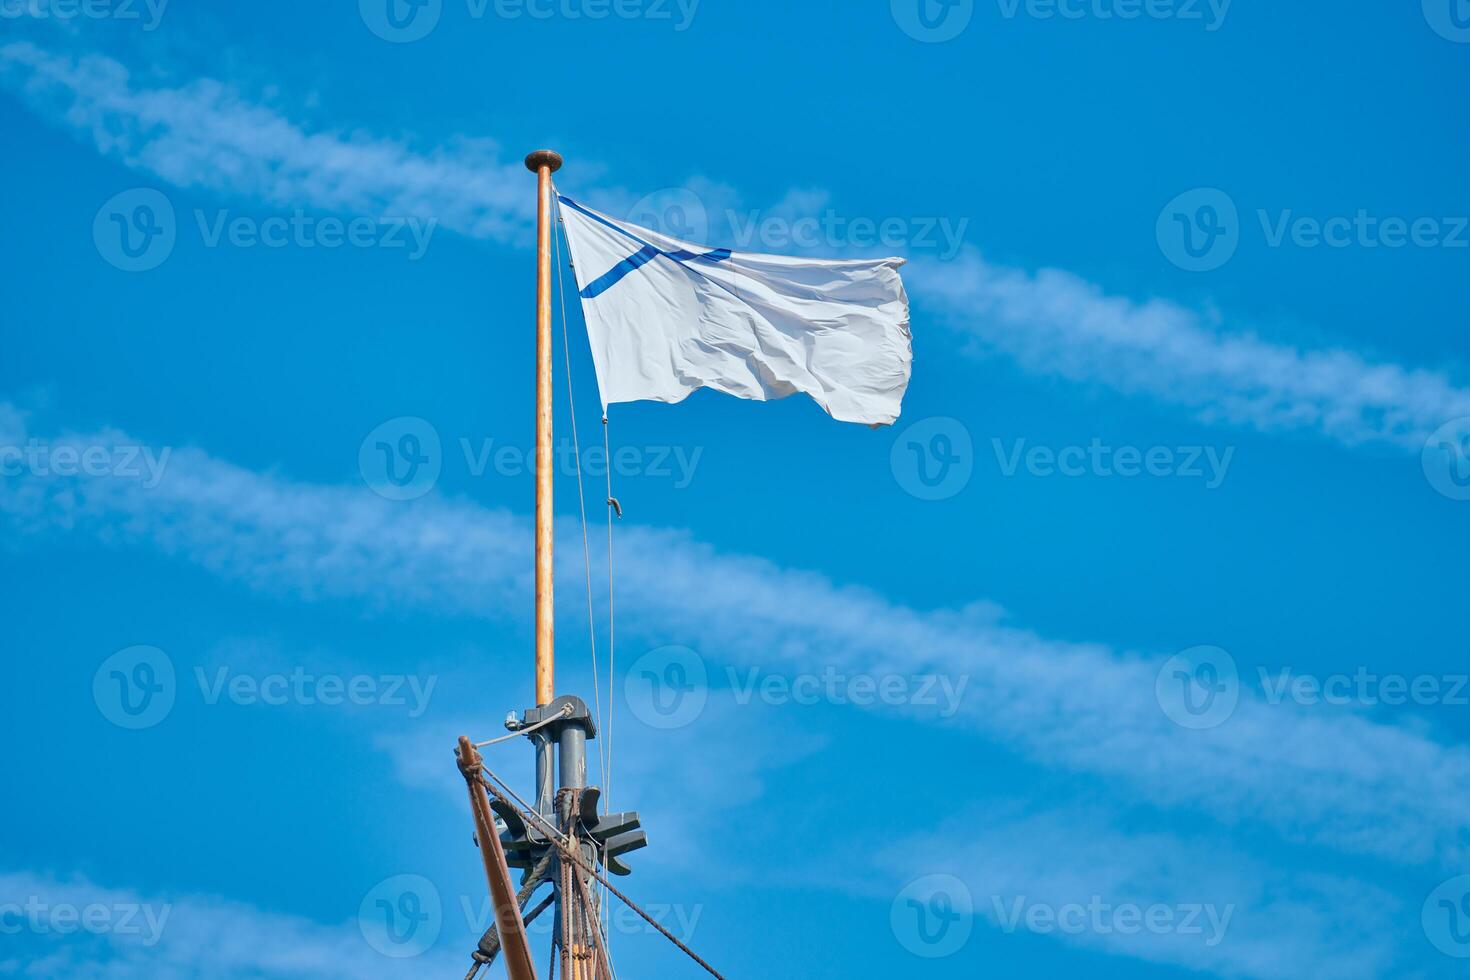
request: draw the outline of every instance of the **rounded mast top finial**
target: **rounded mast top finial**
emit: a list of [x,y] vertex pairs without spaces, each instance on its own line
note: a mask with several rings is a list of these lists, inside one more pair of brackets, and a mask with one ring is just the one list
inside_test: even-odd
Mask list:
[[547,167],[553,174],[563,166],[563,158],[557,153],[548,149],[541,149],[531,153],[526,157],[525,162],[527,169],[533,172],[538,172],[543,167]]

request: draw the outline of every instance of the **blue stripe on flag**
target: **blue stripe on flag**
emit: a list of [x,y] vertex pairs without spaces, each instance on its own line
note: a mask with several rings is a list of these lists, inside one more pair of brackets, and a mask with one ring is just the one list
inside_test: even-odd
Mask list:
[[619,263],[598,279],[587,286],[581,293],[582,298],[592,299],[605,292],[625,277],[662,254],[655,246],[647,245],[638,252]]
[[626,229],[581,206],[570,198],[558,195],[560,201],[578,212],[642,245],[640,250],[618,264],[581,291],[580,295],[585,299],[592,299],[606,292],[627,276],[660,256],[682,263],[698,260],[717,262],[726,261],[732,257],[731,249],[720,248],[702,254],[683,249],[672,251],[663,250],[631,233]]

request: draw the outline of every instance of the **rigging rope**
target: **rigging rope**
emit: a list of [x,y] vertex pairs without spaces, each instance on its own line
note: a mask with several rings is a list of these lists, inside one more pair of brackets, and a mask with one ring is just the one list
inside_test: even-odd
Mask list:
[[[604,740],[598,743],[599,763],[602,775],[604,813],[610,812],[610,784],[612,759],[611,716],[616,700],[616,693],[612,654],[613,626],[611,605],[609,609],[609,689],[607,727],[603,728],[604,718],[599,675],[586,500],[582,471],[568,331],[567,307],[562,268],[561,252],[564,241],[567,254],[567,265],[575,270],[575,264],[565,226],[558,208],[556,228],[560,235],[553,235],[556,261],[557,290],[561,307],[563,349],[576,464],[589,620],[589,632],[594,690],[594,703],[598,728],[605,732]],[[606,436],[606,418],[604,413],[604,466],[610,471],[612,463]],[[602,901],[603,922],[606,927],[609,902]],[[609,566],[611,566],[611,528],[609,528]],[[609,599],[611,603],[611,567],[609,567]],[[609,481],[609,503],[616,504],[612,499]],[[621,517],[620,506],[617,513]]]
[[[557,289],[561,307],[563,358],[566,373],[569,411],[572,432],[584,554],[589,632],[596,717],[600,729],[603,717],[598,666],[594,600],[593,595],[587,515],[578,430],[576,420],[575,400],[568,332],[568,321],[561,255],[562,241],[566,233],[558,208],[557,227],[562,234],[553,236]],[[600,743],[598,747],[599,760],[604,786],[608,786],[610,738],[607,749]],[[570,259],[570,243],[566,248]]]
[[581,855],[578,842],[569,838],[528,805],[506,784],[482,763],[479,768],[480,784],[503,804],[513,808],[519,803],[519,814],[524,819],[529,818],[540,824],[549,840],[558,848],[564,861],[575,864],[711,975],[719,980],[726,980],[719,972],[631,899],[616,888],[597,868],[589,866]]
[[[544,884],[554,884],[549,872],[554,852],[550,850],[526,876],[515,898],[515,906],[524,910],[533,894]],[[499,955],[501,944],[498,925],[491,925],[481,938],[478,949],[472,954],[477,963],[488,965]],[[531,912],[523,914],[523,924],[528,927],[557,899],[554,886],[552,892]]]
[[566,704],[558,713],[537,723],[517,729],[509,734],[473,744],[478,749],[502,743],[527,735],[541,728],[554,723],[571,714],[575,708],[570,704]]
[[[622,518],[622,507],[613,494],[612,483],[612,458],[610,449],[609,423],[605,408],[602,420],[607,498],[607,547],[608,658],[609,696],[607,724],[605,736],[607,747],[607,760],[604,781],[607,792],[603,797],[605,812],[610,812],[611,784],[613,765],[613,731],[617,700],[617,689],[615,667],[615,651],[614,540],[614,523]],[[604,901],[603,906],[606,913],[611,903]],[[611,946],[611,934],[609,930],[607,943]]]
[[604,781],[607,791],[605,798],[610,800],[613,757],[613,730],[616,701],[615,644],[614,564],[614,522],[622,517],[622,508],[613,493],[612,480],[612,460],[610,449],[609,423],[605,409],[602,420],[607,498],[607,513],[608,629],[608,672],[610,689],[606,736],[607,746],[607,769]]

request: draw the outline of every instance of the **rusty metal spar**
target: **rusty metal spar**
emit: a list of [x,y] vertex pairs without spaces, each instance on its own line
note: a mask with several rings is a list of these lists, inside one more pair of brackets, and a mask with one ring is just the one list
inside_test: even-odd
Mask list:
[[480,772],[483,764],[481,756],[467,737],[461,736],[459,742],[459,766],[467,781],[474,819],[476,838],[481,852],[509,980],[536,980],[528,939],[503,847],[490,810],[488,797],[480,782]]

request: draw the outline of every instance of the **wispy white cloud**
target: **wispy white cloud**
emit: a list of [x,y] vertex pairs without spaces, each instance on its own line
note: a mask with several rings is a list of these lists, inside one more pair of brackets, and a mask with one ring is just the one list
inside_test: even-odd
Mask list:
[[1110,387],[1185,408],[1204,421],[1252,426],[1263,431],[1301,430],[1318,432],[1349,445],[1381,441],[1417,451],[1443,423],[1470,415],[1470,391],[1443,373],[1377,361],[1346,348],[1310,349],[1275,343],[1253,334],[1223,329],[1218,319],[1159,298],[1142,303],[1117,296],[1064,270],[1044,269],[1036,273],[990,264],[972,247],[955,263],[918,260],[906,270],[918,293],[936,305],[969,340],[975,354],[1000,353],[1016,359],[1027,370]]
[[343,923],[330,925],[263,910],[247,904],[208,896],[143,895],[133,890],[104,887],[82,878],[63,879],[26,871],[0,872],[0,904],[4,905],[7,927],[5,954],[0,957],[0,975],[62,980],[83,976],[109,980],[350,980],[361,977],[412,978],[462,975],[469,962],[467,950],[431,949],[416,957],[391,958],[371,947],[356,921],[358,908],[344,909]]
[[13,90],[38,112],[60,120],[106,155],[173,185],[257,198],[277,206],[305,207],[368,216],[419,217],[471,236],[510,241],[527,232],[534,211],[524,191],[526,174],[520,162],[507,162],[494,141],[465,138],[423,153],[402,142],[361,133],[310,131],[269,106],[253,102],[226,83],[203,78],[173,87],[140,84],[121,62],[103,55],[55,53],[23,40],[0,46],[0,84]]
[[[1470,753],[1415,732],[1348,714],[1328,715],[1266,704],[1247,696],[1230,723],[1210,732],[1187,732],[1166,720],[1152,697],[1158,661],[1101,645],[1058,642],[1011,624],[991,605],[933,611],[901,607],[871,592],[750,557],[722,554],[680,532],[630,528],[620,541],[621,625],[647,644],[690,641],[715,660],[789,671],[944,672],[971,676],[958,723],[1046,767],[1097,777],[1137,800],[1271,831],[1280,838],[1413,865],[1450,866],[1463,859],[1470,818],[1462,788],[1470,774]],[[508,513],[441,498],[393,505],[363,490],[303,484],[242,469],[195,449],[179,449],[157,487],[121,477],[23,477],[0,481],[0,516],[24,533],[81,533],[116,546],[153,548],[273,594],[344,598],[520,621],[529,603],[526,521]],[[956,263],[917,260],[908,268],[918,301],[944,311],[980,355],[998,351],[1031,370],[1157,399],[1212,422],[1319,433],[1349,445],[1380,441],[1415,450],[1441,422],[1470,414],[1470,393],[1445,374],[1376,361],[1348,349],[1303,349],[1224,329],[1216,318],[1163,300],[1129,301],[1061,270],[1030,272],[993,266],[973,251]],[[38,111],[61,121],[105,154],[161,181],[293,206],[366,214],[426,215],[467,236],[514,242],[528,227],[524,173],[487,141],[465,141],[427,152],[382,136],[313,130],[208,78],[172,86],[141,82],[109,57],[59,54],[17,41],[0,47],[0,81]],[[1381,950],[1344,944],[1362,956],[1330,956],[1332,909],[1360,910],[1379,901],[1365,886],[1323,881],[1334,901],[1313,897],[1309,877],[1253,865],[1239,880],[1219,879],[1221,890],[1250,897],[1271,913],[1242,920],[1231,955],[1210,968],[1269,976],[1273,950],[1292,963],[1316,952],[1352,977],[1354,962],[1381,963]],[[1069,860],[1167,868],[1159,880],[1120,879],[1125,894],[1167,894],[1194,871],[1176,843],[1113,833],[1091,851],[1069,850],[1060,831],[1032,869],[984,886],[1069,895],[1044,876]],[[299,960],[267,967],[243,958],[234,976],[336,976],[319,965],[352,936],[285,919],[271,925],[300,932]],[[100,976],[201,976],[188,952],[162,972],[126,952]],[[974,860],[1010,850],[1022,833],[1047,841],[1046,827],[1034,823],[976,838]],[[0,444],[24,444],[28,428],[18,413],[0,408]],[[119,432],[60,434],[52,443],[119,445],[135,442]],[[79,960],[57,959],[28,966],[32,976],[77,976]],[[1293,879],[1287,900],[1274,890],[1284,874]]]
[[[897,887],[925,873],[953,873],[969,892],[950,896],[958,912],[973,914],[981,927],[1013,934],[1035,934],[1052,940],[1223,975],[1287,980],[1308,975],[1349,979],[1395,975],[1396,938],[1418,914],[1383,889],[1336,875],[1292,872],[1237,849],[1215,837],[1188,839],[1167,833],[1119,829],[1105,811],[1086,807],[1037,813],[1014,805],[966,814],[932,831],[905,837],[884,850],[879,859]],[[1153,927],[1130,911],[1117,911],[1125,906],[1151,911]]]
[[[993,605],[926,612],[894,604],[869,591],[751,557],[721,553],[681,532],[629,527],[619,538],[620,634],[652,647],[675,641],[694,645],[716,663],[752,665],[789,674],[833,670],[873,675],[931,673],[969,678],[960,712],[952,720],[1046,767],[1104,778],[1116,789],[1150,803],[1269,828],[1281,838],[1416,865],[1452,865],[1464,856],[1470,810],[1461,788],[1470,777],[1470,751],[1355,714],[1274,705],[1245,692],[1232,720],[1211,731],[1187,731],[1168,720],[1154,697],[1159,660],[1096,645],[1061,642],[1009,624]],[[177,449],[156,488],[124,477],[21,476],[0,484],[0,515],[13,526],[34,531],[72,530],[113,544],[154,548],[275,594],[352,598],[520,622],[529,608],[528,523],[509,513],[431,497],[409,504],[392,504],[363,489],[308,485],[244,470],[194,449]],[[122,433],[49,436],[50,447],[136,444]],[[0,444],[23,445],[32,434],[18,412],[0,412]],[[566,563],[567,586],[579,588],[578,569]],[[938,713],[914,707],[914,714],[939,723]]]
[[[1032,272],[990,264],[971,247],[955,262],[920,257],[905,270],[918,302],[947,316],[978,354],[998,352],[1014,358],[1027,370],[1110,387],[1184,408],[1205,421],[1254,427],[1264,431],[1300,430],[1320,433],[1349,445],[1380,441],[1418,450],[1430,433],[1453,419],[1470,416],[1470,391],[1443,372],[1378,361],[1347,348],[1299,348],[1221,326],[1219,319],[1162,299],[1140,302],[1109,294],[1103,288],[1060,269]],[[487,139],[461,139],[428,151],[370,134],[311,130],[215,79],[200,79],[173,86],[139,83],[120,61],[101,55],[56,53],[21,40],[0,47],[0,84],[14,91],[41,114],[58,119],[104,154],[171,184],[257,198],[273,204],[369,215],[417,216],[470,236],[511,242],[527,235],[531,217],[523,168]],[[739,193],[727,185],[702,179],[690,183],[713,220],[739,210]],[[800,207],[819,208],[828,198],[816,190],[791,193],[769,214],[794,216]],[[592,196],[605,203],[628,205],[639,195],[619,188],[603,188]],[[723,224],[711,234],[731,234]]]

